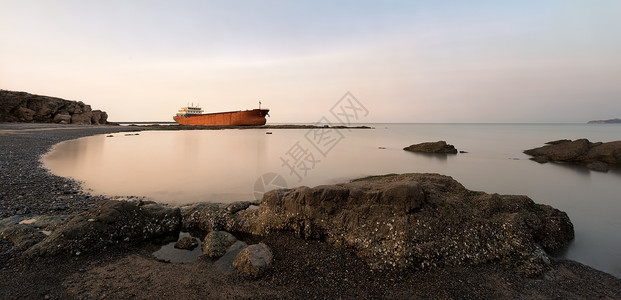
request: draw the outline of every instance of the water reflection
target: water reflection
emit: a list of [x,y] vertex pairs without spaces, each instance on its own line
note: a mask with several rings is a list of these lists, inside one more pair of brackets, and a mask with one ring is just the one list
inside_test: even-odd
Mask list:
[[[612,170],[606,173],[594,172],[579,166],[551,163],[539,164],[528,159],[523,150],[540,146],[549,141],[562,138],[573,139],[586,137],[592,141],[607,141],[616,139],[619,131],[606,127],[591,127],[583,125],[447,124],[392,124],[384,126],[376,126],[379,130],[353,130],[344,132],[345,137],[326,155],[317,155],[318,163],[299,178],[283,165],[281,158],[298,141],[310,150],[312,145],[304,144],[307,130],[270,130],[274,134],[266,135],[264,130],[174,131],[142,132],[135,137],[116,133],[114,137],[96,136],[60,143],[43,158],[44,165],[60,176],[72,177],[82,182],[96,194],[145,196],[155,201],[180,204],[200,201],[225,202],[254,199],[254,186],[259,177],[270,172],[281,176],[289,187],[339,183],[364,176],[413,172],[446,174],[453,177],[469,189],[491,193],[527,195],[537,202],[551,205],[568,213],[576,229],[576,239],[566,252],[567,257],[620,276],[621,262],[621,229],[618,222],[621,218],[620,184],[621,170]],[[457,148],[468,152],[450,156],[406,152],[402,148],[412,144],[438,140],[445,140]]]

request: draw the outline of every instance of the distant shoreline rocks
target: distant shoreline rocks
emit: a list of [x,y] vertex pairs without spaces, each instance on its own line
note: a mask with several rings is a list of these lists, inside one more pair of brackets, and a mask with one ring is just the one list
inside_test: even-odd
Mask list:
[[431,153],[457,154],[458,152],[456,148],[452,145],[446,143],[446,141],[438,141],[436,142],[427,142],[416,144],[411,145],[407,147],[403,148],[403,150],[412,152]]
[[621,141],[605,142],[607,143],[597,142],[593,143],[586,139],[578,139],[573,141],[565,139],[549,142],[544,146],[523,151],[526,155],[534,156],[530,159],[540,163],[545,163],[549,161],[564,162],[578,164],[582,165],[592,170],[604,172],[608,171],[610,167],[615,167],[621,164]]
[[615,119],[601,120],[593,120],[586,123],[588,124],[621,124],[621,119],[617,118],[613,118]]
[[87,105],[80,101],[74,101],[53,97],[30,94],[25,92],[21,92],[4,90],[0,90],[0,122],[27,122],[48,123],[69,124],[92,125],[113,125],[107,121],[108,116],[105,111],[97,110],[92,110],[91,106]]

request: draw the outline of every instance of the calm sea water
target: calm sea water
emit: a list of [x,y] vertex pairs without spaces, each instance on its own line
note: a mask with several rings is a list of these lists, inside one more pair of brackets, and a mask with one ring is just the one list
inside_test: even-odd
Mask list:
[[[146,196],[156,201],[171,203],[188,203],[200,201],[227,202],[259,198],[264,191],[277,187],[311,186],[343,182],[364,176],[390,173],[431,172],[452,176],[468,189],[503,194],[526,194],[536,202],[551,205],[568,213],[575,227],[576,237],[564,256],[621,277],[621,171],[603,173],[561,164],[539,164],[528,159],[523,150],[540,146],[551,140],[586,138],[593,141],[621,140],[621,125],[607,124],[369,124],[375,129],[325,130],[269,129],[141,132],[137,135],[115,134],[111,138],[102,135],[83,138],[58,144],[43,159],[44,165],[57,175],[75,178],[95,194]],[[468,153],[453,155],[429,155],[406,152],[401,149],[411,144],[443,140]]]

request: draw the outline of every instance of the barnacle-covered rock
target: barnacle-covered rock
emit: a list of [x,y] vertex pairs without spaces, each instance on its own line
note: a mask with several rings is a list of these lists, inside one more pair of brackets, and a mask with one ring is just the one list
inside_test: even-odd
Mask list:
[[170,208],[164,205],[148,202],[136,202],[107,200],[100,203],[98,208],[70,217],[55,229],[52,234],[24,252],[24,256],[44,256],[66,254],[78,255],[85,252],[100,250],[112,245],[123,244],[129,244],[138,242],[179,230],[181,220],[179,208]]
[[380,269],[401,268],[412,266],[426,268],[445,265],[478,264],[489,262],[499,262],[512,267],[529,276],[537,276],[548,268],[549,261],[545,251],[553,252],[565,247],[574,235],[573,226],[566,214],[549,206],[536,204],[526,196],[500,195],[469,191],[451,177],[434,174],[404,174],[398,175],[372,177],[345,184],[277,190],[266,193],[261,202],[253,233],[263,235],[278,231],[292,231],[301,237],[323,239],[333,245],[351,249],[372,267]]

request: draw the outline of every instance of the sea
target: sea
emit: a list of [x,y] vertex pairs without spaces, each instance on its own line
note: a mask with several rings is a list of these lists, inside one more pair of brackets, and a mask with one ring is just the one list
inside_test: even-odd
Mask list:
[[[593,142],[621,140],[621,124],[435,124],[364,124],[371,129],[335,129],[331,128],[309,129],[241,129],[174,131],[149,131],[92,136],[59,143],[42,158],[43,165],[56,175],[74,178],[93,194],[113,196],[143,196],[158,202],[177,204],[200,202],[234,202],[260,199],[264,192],[276,188],[342,183],[361,177],[394,173],[437,173],[453,177],[468,189],[490,193],[527,195],[537,203],[548,204],[567,213],[575,227],[575,239],[561,256],[577,261],[621,278],[621,169],[598,173],[582,167],[558,163],[538,164],[522,152],[553,140],[586,138]],[[464,153],[452,155],[435,155],[407,152],[402,149],[412,144],[444,140]]]

